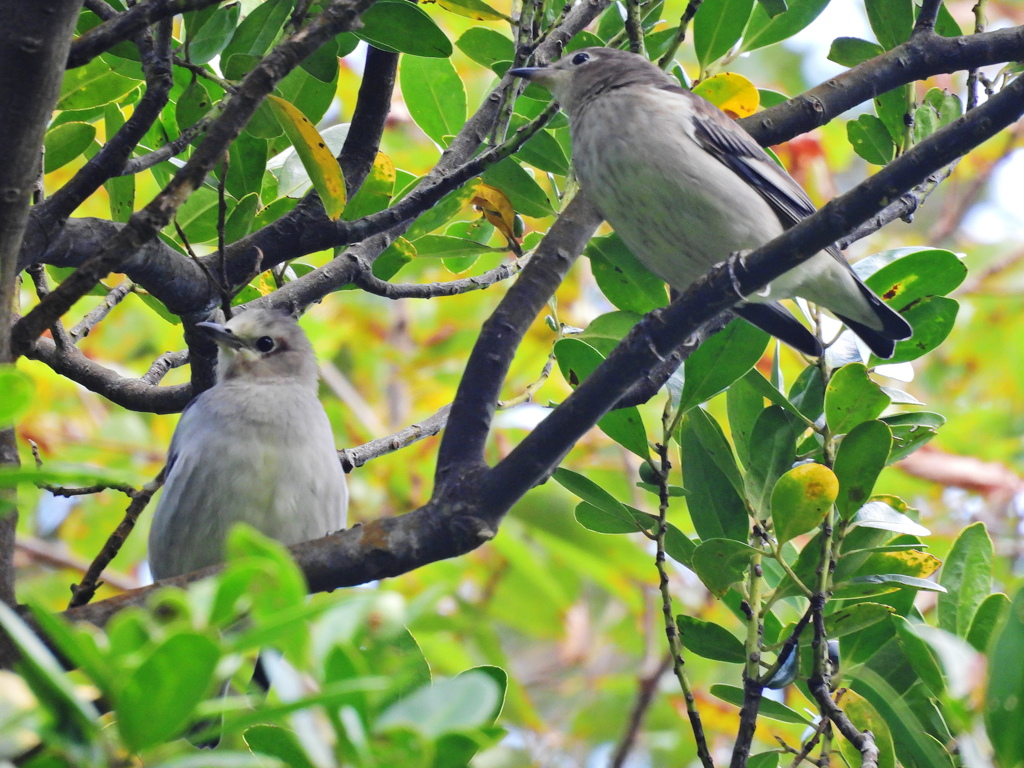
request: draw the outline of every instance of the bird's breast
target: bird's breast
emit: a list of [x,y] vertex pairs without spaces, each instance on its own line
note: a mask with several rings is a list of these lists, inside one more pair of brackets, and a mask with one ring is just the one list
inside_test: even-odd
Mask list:
[[757,247],[783,231],[777,217],[762,197],[734,172],[703,149],[693,138],[688,105],[682,97],[661,90],[632,88],[606,94],[585,107],[576,117],[570,115],[574,164],[581,187],[637,258],[664,280],[681,291],[732,252]]

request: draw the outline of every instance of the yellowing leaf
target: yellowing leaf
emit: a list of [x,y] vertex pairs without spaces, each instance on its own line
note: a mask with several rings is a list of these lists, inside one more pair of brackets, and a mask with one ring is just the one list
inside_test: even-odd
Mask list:
[[266,98],[268,104],[294,148],[320,197],[328,216],[332,220],[338,220],[346,205],[346,193],[345,182],[338,163],[315,127],[295,106],[281,98],[271,95]]
[[832,470],[820,464],[812,463],[797,466],[782,475],[776,483],[772,492],[771,509],[777,539],[780,544],[812,529],[819,524],[837,497],[839,490],[839,482]]
[[520,242],[515,234],[515,211],[509,198],[500,190],[481,182],[477,187],[471,203],[481,211],[485,219],[503,234],[512,242]]
[[740,74],[728,72],[713,76],[702,81],[694,87],[693,92],[701,96],[716,106],[732,118],[736,119],[748,116],[754,113],[759,105],[760,95],[756,87],[746,78]]

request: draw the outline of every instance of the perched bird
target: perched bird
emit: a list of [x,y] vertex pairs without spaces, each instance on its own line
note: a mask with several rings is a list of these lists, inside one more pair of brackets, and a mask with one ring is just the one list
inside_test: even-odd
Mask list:
[[[581,188],[642,264],[679,291],[686,289],[713,266],[733,253],[758,248],[816,210],[803,189],[744,131],[714,105],[678,85],[678,81],[641,56],[622,50],[591,47],[572,52],[551,66],[513,69],[512,73],[548,88],[569,117],[574,168]],[[826,307],[858,334],[878,357],[891,358],[896,341],[911,337],[910,325],[862,283],[836,247],[830,247],[775,280],[768,288],[736,306],[733,311],[806,354],[821,355],[821,343],[777,301],[798,296]]]
[[221,562],[225,537],[232,523],[245,522],[287,545],[321,537],[345,527],[348,493],[328,418],[317,396],[317,365],[310,342],[293,318],[272,310],[251,310],[238,315],[225,324],[199,323],[219,344],[217,384],[191,401],[184,411],[171,441],[163,491],[157,506],[149,539],[149,559],[154,578],[162,579]]

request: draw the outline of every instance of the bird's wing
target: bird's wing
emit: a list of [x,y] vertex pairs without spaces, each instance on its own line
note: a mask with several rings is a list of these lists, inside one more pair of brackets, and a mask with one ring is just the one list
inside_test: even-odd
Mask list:
[[[753,139],[718,108],[696,95],[679,88],[680,92],[687,94],[692,100],[694,138],[702,148],[742,178],[769,203],[784,228],[788,229],[804,218],[816,212],[816,208],[800,185],[757,144]],[[827,250],[835,256],[839,256],[838,250],[830,246]]]

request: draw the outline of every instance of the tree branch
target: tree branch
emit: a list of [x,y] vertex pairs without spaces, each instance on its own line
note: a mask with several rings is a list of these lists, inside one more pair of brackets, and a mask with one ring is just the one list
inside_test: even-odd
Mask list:
[[428,418],[413,424],[391,435],[371,441],[355,448],[338,450],[338,454],[343,468],[347,473],[373,459],[398,450],[428,437],[438,434],[446,425],[451,408],[451,404],[444,406]]
[[357,25],[359,14],[371,5],[373,0],[334,0],[310,25],[272,50],[244,79],[191,157],[161,193],[142,210],[133,215],[111,243],[81,266],[16,324],[12,332],[12,350],[21,355],[55,319],[60,317],[101,279],[112,271],[169,223],[176,210],[203,181],[206,174],[218,163],[232,141],[237,137],[266,95],[303,59],[315,51],[327,40]]
[[193,10],[198,10],[224,1],[222,0],[150,0],[138,4],[104,22],[81,36],[71,46],[66,61],[66,68],[71,69],[82,66],[120,42],[128,40],[146,28],[163,19],[169,19],[178,14]]

